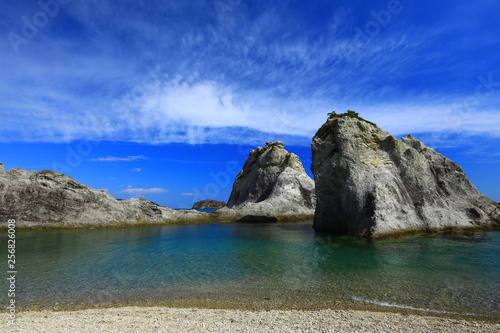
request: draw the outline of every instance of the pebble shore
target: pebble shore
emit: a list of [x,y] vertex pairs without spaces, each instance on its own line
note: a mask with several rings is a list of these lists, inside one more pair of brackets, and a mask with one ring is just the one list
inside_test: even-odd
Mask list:
[[106,332],[264,332],[312,332],[428,332],[475,332],[500,332],[500,323],[492,323],[394,313],[385,313],[349,310],[323,310],[315,311],[279,310],[261,311],[169,308],[165,307],[134,307],[125,307],[71,311],[23,311],[18,314],[15,326],[10,326],[5,319],[0,324],[1,332]]

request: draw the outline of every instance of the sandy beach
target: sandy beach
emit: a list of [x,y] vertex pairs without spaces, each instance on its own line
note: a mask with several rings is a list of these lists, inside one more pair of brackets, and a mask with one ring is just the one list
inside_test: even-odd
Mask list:
[[500,332],[500,323],[489,323],[457,319],[401,314],[346,310],[292,311],[273,310],[267,311],[255,311],[200,309],[190,308],[186,309],[159,307],[121,307],[117,308],[93,309],[74,311],[27,311],[18,313],[16,325],[11,327],[4,319],[0,325],[0,331],[5,332],[160,332],[299,332],[449,332]]

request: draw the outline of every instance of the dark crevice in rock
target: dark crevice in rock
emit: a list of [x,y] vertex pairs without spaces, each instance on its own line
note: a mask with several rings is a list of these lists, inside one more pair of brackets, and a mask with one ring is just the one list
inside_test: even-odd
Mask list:
[[399,140],[376,126],[354,117],[335,117],[324,124],[313,139],[312,146],[313,155],[312,168],[316,183],[317,202],[314,223],[315,229],[333,232],[342,232],[365,237],[376,237],[393,233],[437,230],[445,228],[463,228],[478,227],[489,228],[500,224],[500,210],[497,204],[477,191],[457,164],[427,147],[411,135]]

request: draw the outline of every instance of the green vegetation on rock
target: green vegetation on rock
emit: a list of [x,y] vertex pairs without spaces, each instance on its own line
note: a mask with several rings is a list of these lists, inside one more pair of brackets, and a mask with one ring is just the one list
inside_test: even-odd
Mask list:
[[39,174],[44,175],[58,175],[59,173],[55,171],[49,170],[43,170],[39,171]]
[[339,114],[338,114],[334,111],[330,112],[327,114],[329,117],[327,121],[320,128],[315,135],[315,137],[324,138],[333,129],[336,124],[336,119],[344,117],[347,117],[357,119],[368,123],[372,125],[377,126],[376,124],[365,119],[359,116],[359,113],[356,112],[352,110],[347,110],[347,112]]

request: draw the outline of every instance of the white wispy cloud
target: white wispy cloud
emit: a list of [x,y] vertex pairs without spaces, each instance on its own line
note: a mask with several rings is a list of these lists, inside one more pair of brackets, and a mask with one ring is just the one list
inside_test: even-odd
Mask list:
[[[229,2],[222,15],[213,2],[185,2],[165,1],[147,5],[136,3],[133,12],[111,1],[68,2],[64,7],[65,13],[76,25],[71,27],[79,37],[75,39],[62,34],[64,21],[53,18],[54,30],[47,27],[16,54],[10,51],[6,39],[0,40],[2,68],[0,74],[0,142],[24,141],[63,142],[78,140],[134,141],[155,144],[176,142],[193,143],[240,143],[253,145],[272,140],[282,140],[291,145],[309,145],[312,136],[325,120],[327,111],[353,109],[393,134],[414,133],[452,133],[498,137],[500,100],[498,83],[476,98],[477,77],[492,75],[494,83],[500,81],[494,53],[478,60],[468,53],[476,45],[485,47],[499,38],[492,28],[479,38],[471,32],[476,23],[445,16],[437,27],[413,24],[405,9],[375,36],[356,46],[356,27],[365,28],[371,10],[381,10],[376,3],[365,5],[331,5],[317,22],[300,23],[308,17],[290,3],[273,2],[264,10],[252,12],[244,3]],[[27,15],[19,4],[19,9],[0,25],[8,31],[19,28],[20,17]],[[465,13],[484,10],[478,5],[456,5],[455,11]],[[109,157],[90,159],[94,161],[132,161],[134,157]]]
[[[137,156],[118,157],[112,156],[102,157],[98,158],[88,159],[88,161],[93,161],[108,162],[127,161],[135,161],[143,159],[147,159],[148,158],[142,155],[139,155]],[[136,169],[133,169],[133,171],[140,171],[140,169]]]
[[126,193],[136,195],[141,195],[155,193],[164,193],[169,191],[163,188],[128,188],[121,191],[119,192],[122,193]]
[[370,107],[366,106],[355,107],[354,110],[367,110],[361,112],[361,116],[376,123],[381,128],[395,135],[409,134],[414,133],[437,133],[448,134],[453,133],[466,136],[475,135],[483,135],[493,137],[500,137],[500,133],[496,130],[500,124],[500,113],[495,110],[484,110],[472,112],[463,112],[458,109],[456,103],[450,104],[431,104],[426,102],[421,104],[389,104],[374,105]]
[[186,196],[193,196],[196,194],[194,193],[181,193],[181,195]]
[[[213,81],[185,80],[179,77],[168,81],[158,81],[145,87],[140,91],[140,95],[127,98],[119,103],[122,107],[120,114],[120,120],[125,123],[135,133],[140,135],[146,129],[152,130],[158,138],[165,135],[181,133],[194,142],[202,142],[232,127],[238,127],[266,133],[273,133],[290,134],[300,136],[308,136],[315,125],[315,117],[309,112],[304,112],[304,105],[294,104],[294,101],[281,100],[270,97],[260,92],[243,94],[235,92],[233,88],[219,84]],[[317,102],[309,101],[309,107],[318,107]]]
[[141,172],[141,168],[133,168],[132,171],[139,172]]

